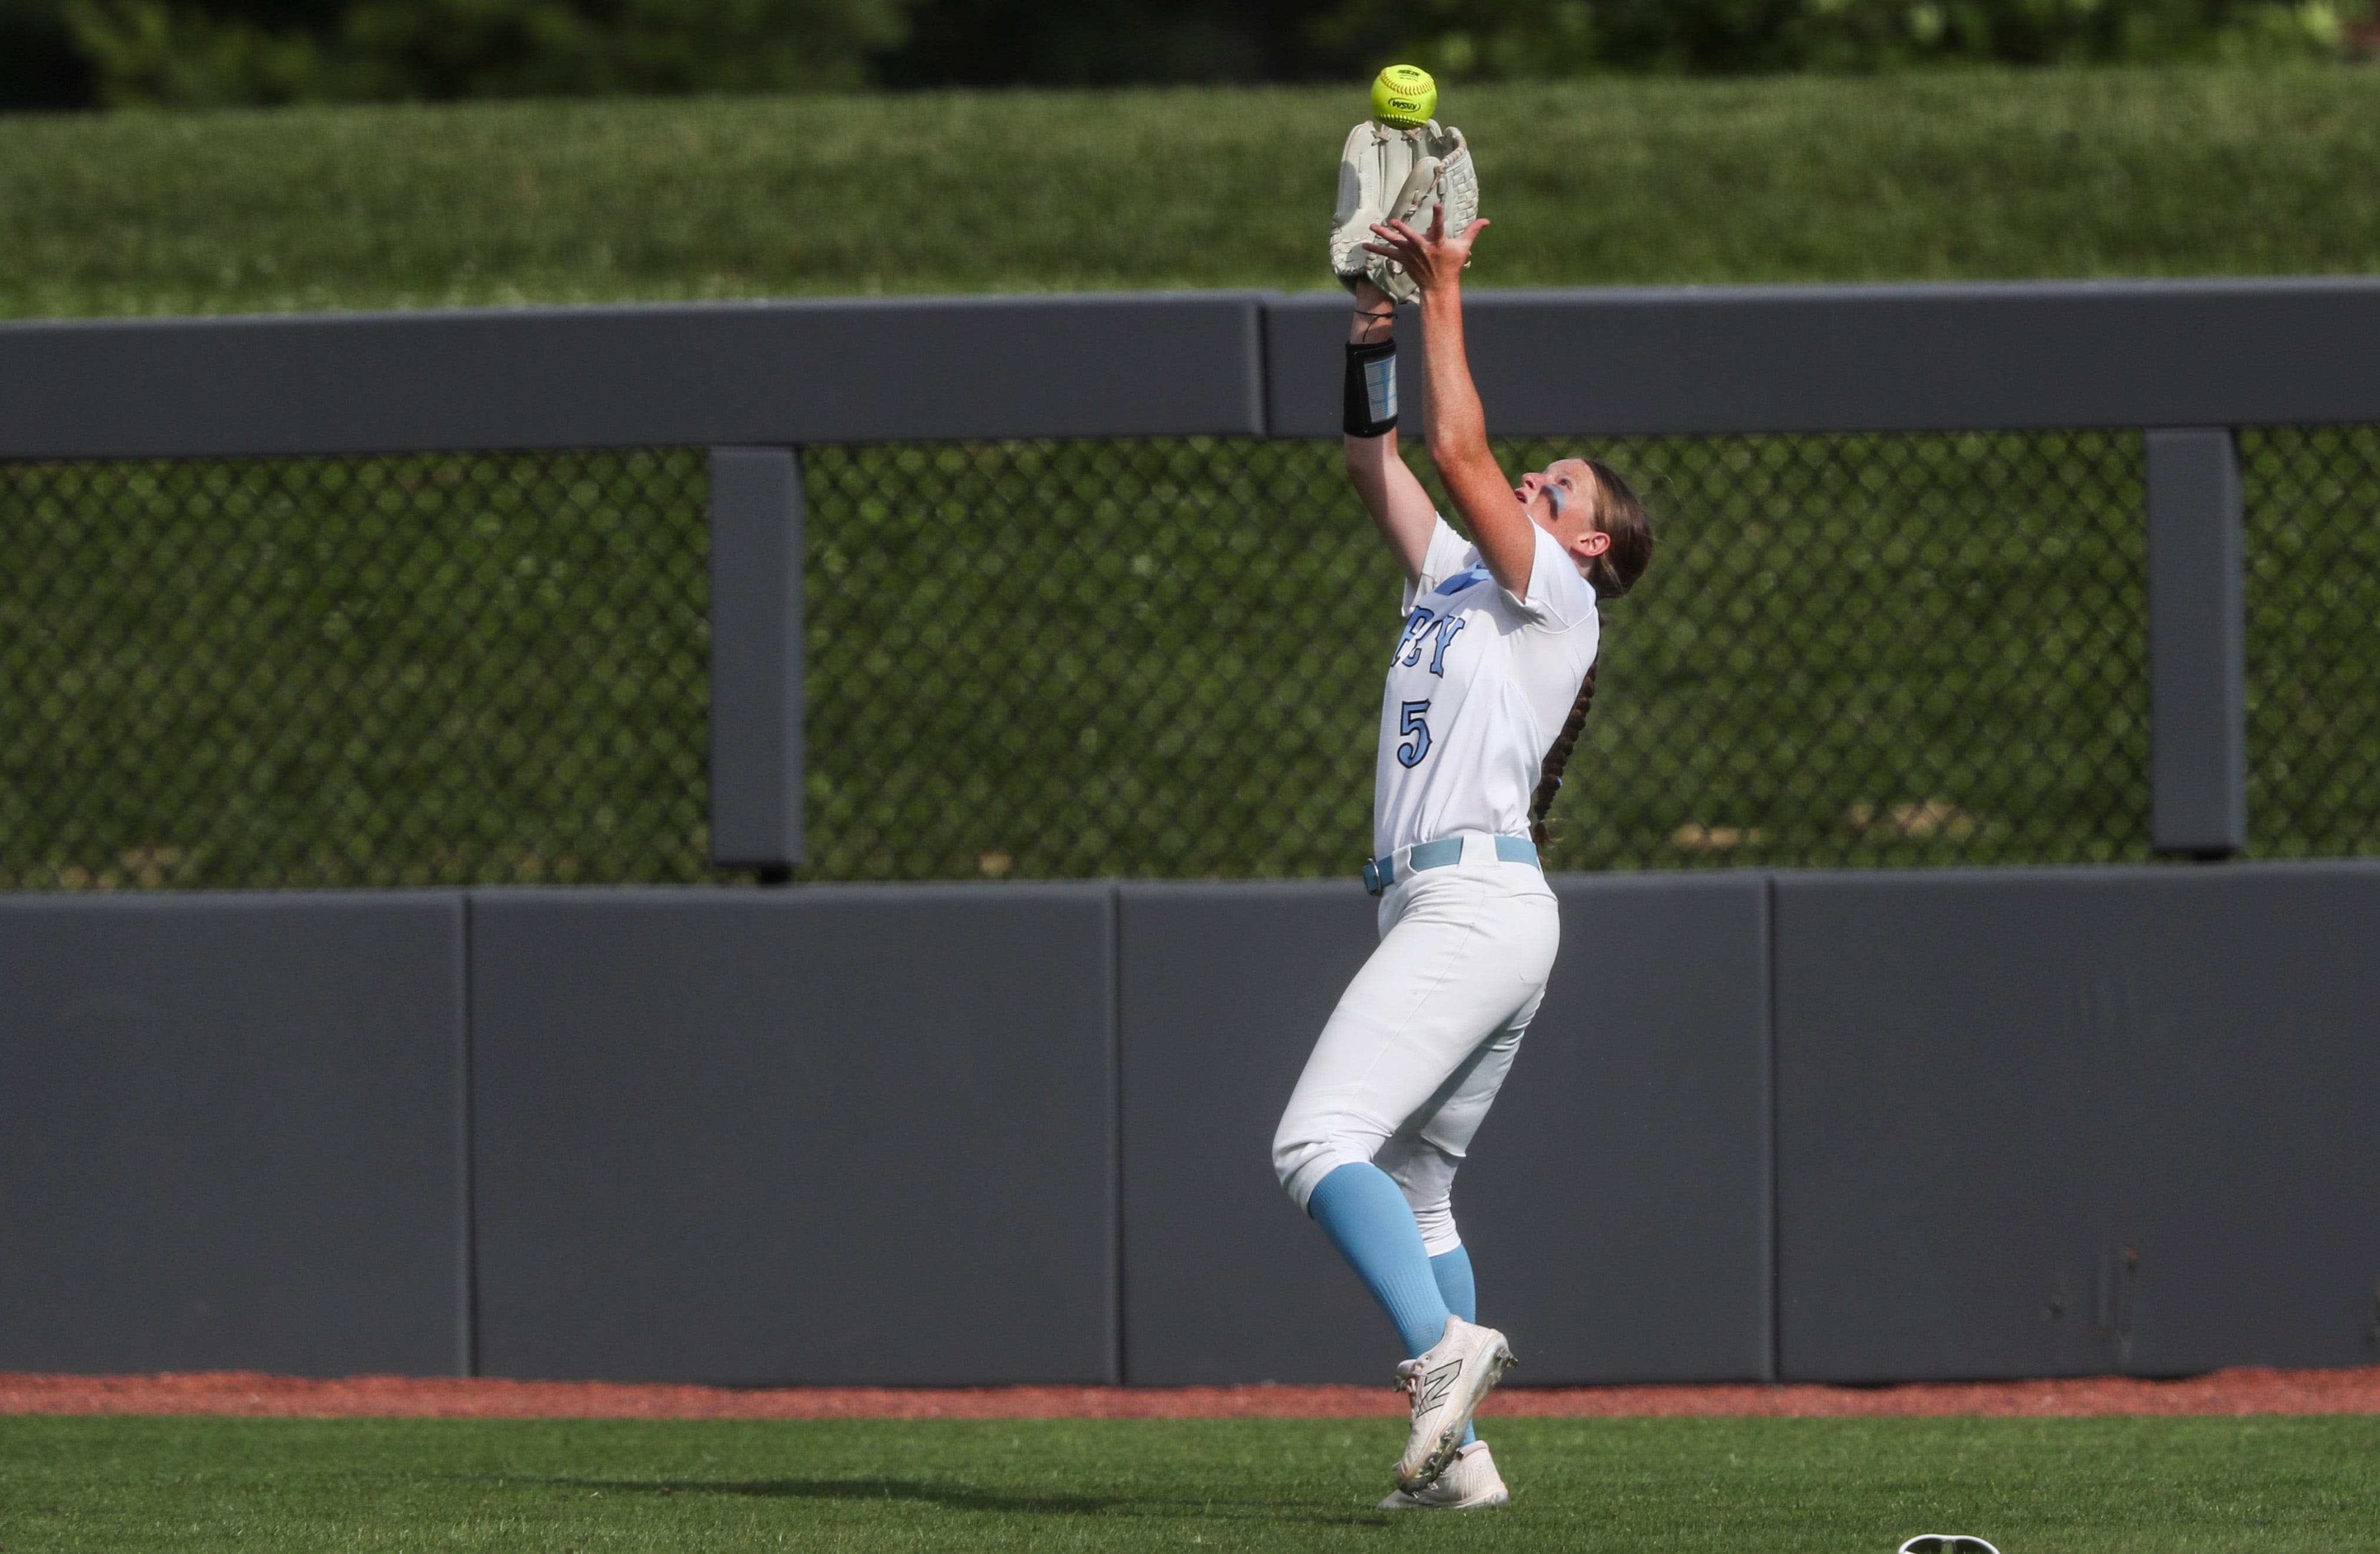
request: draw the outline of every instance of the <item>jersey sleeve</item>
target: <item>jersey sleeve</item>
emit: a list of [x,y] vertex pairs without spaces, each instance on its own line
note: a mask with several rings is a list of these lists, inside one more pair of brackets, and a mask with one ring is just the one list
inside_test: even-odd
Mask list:
[[1408,582],[1403,591],[1401,613],[1409,614],[1419,600],[1435,590],[1442,580],[1468,566],[1471,547],[1441,516],[1435,517],[1435,525],[1419,576]]
[[1593,588],[1580,573],[1572,560],[1550,533],[1533,525],[1536,545],[1526,598],[1506,592],[1506,598],[1532,625],[1548,631],[1563,632],[1597,617],[1597,598]]

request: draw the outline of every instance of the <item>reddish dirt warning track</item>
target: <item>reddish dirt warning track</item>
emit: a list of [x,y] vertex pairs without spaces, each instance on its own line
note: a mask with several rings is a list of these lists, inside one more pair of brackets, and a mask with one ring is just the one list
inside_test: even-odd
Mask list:
[[[732,1389],[698,1386],[377,1377],[321,1379],[220,1372],[100,1378],[0,1373],[0,1413],[362,1416],[656,1418],[1164,1418],[1397,1416],[1404,1400],[1386,1387],[1277,1385],[1166,1389],[1087,1387]],[[2172,1381],[2109,1378],[1983,1383],[1932,1383],[1862,1388],[1803,1385],[1622,1386],[1582,1388],[1507,1388],[1489,1396],[1482,1414],[1594,1417],[1729,1415],[1807,1416],[2380,1414],[2380,1366],[2341,1370],[2235,1369]]]

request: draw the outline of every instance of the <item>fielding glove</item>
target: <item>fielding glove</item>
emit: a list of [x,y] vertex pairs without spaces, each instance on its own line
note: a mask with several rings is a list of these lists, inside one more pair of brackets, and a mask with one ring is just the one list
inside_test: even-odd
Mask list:
[[1427,230],[1433,204],[1444,207],[1446,234],[1460,235],[1478,212],[1478,189],[1475,167],[1462,131],[1432,121],[1411,130],[1390,129],[1368,119],[1354,126],[1343,147],[1330,240],[1332,271],[1352,292],[1358,277],[1367,277],[1397,302],[1413,302],[1419,290],[1400,264],[1385,256],[1367,252],[1362,245],[1374,240],[1370,226],[1390,220],[1403,220]]

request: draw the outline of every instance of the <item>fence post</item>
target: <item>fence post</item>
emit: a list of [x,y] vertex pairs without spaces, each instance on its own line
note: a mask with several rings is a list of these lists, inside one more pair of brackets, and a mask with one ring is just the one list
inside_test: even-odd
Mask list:
[[787,448],[713,447],[709,460],[710,568],[710,809],[711,860],[721,867],[756,868],[763,883],[783,883],[802,859],[804,840],[804,748],[803,492],[797,452]]
[[2146,434],[2153,821],[2153,844],[2157,852],[2214,859],[2240,852],[2246,844],[2242,500],[2236,442],[2229,428],[2149,431]]

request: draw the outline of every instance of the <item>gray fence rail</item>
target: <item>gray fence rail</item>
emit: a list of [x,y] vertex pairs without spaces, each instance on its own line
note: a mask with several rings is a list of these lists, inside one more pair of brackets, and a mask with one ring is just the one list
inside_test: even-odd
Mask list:
[[[512,449],[1242,434],[1308,438],[1338,435],[1343,298],[1252,292],[568,308],[0,325],[0,459],[217,457]],[[1468,301],[1466,336],[1490,424],[1500,433],[1590,436],[2341,424],[2380,421],[2380,280],[2303,280],[1478,291]]]

